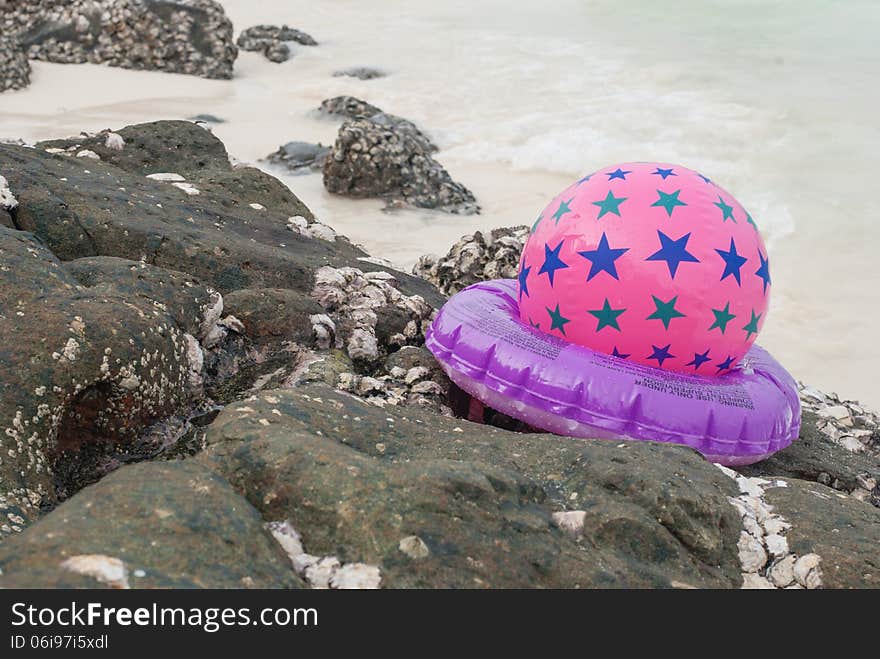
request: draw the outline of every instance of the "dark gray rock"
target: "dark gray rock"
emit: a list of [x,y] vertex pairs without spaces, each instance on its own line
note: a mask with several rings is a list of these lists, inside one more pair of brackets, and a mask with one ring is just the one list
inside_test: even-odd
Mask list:
[[173,415],[189,411],[196,389],[190,373],[201,368],[189,347],[200,336],[215,300],[210,290],[191,277],[138,262],[105,258],[85,259],[64,265],[29,233],[0,227],[0,366],[0,423],[3,427],[0,472],[0,536],[23,526],[43,507],[47,507],[124,462],[154,455],[158,447],[152,442],[140,443],[144,429]]
[[825,588],[880,588],[880,556],[877,551],[880,541],[880,509],[817,483],[788,479],[786,486],[769,489],[766,499],[780,514],[794,523],[785,536],[792,551],[799,555],[815,554],[820,558],[821,586]]
[[387,76],[386,72],[370,67],[351,67],[351,68],[335,71],[333,74],[334,77],[353,77],[362,80],[370,80]]
[[479,208],[473,194],[461,184],[452,180],[451,176],[430,154],[421,142],[408,132],[376,121],[376,116],[369,119],[354,119],[345,122],[341,127],[331,155],[325,160],[323,172],[325,188],[330,192],[355,197],[377,197],[386,199],[391,204],[400,204],[461,214],[479,213]]
[[288,60],[291,55],[290,50],[285,42],[295,42],[301,45],[314,46],[319,45],[311,36],[299,30],[286,26],[258,25],[246,29],[241,32],[237,40],[238,46],[243,50],[261,52],[271,61],[278,63]]
[[[117,132],[126,142],[121,151],[106,146],[107,134],[73,140],[45,142],[33,149],[0,144],[0,175],[7,177],[19,202],[18,225],[34,234],[62,260],[101,255],[119,257],[186,272],[223,293],[243,288],[285,288],[309,293],[314,285],[314,272],[324,265],[361,267],[365,253],[345,240],[326,241],[288,228],[288,218],[299,216],[313,222],[312,214],[298,198],[278,180],[253,167],[231,167],[224,145],[211,133],[188,121],[165,121],[128,127]],[[371,269],[393,272],[403,292],[421,294],[434,305],[442,299],[433,287],[420,279],[375,264]],[[151,180],[144,175],[176,172],[201,193],[190,196],[170,182]],[[89,149],[100,156],[101,161],[45,153],[46,147],[73,154]]]
[[28,86],[30,82],[30,65],[24,50],[16,39],[0,36],[0,92],[12,89],[22,89]]
[[355,97],[349,96],[339,96],[323,100],[318,111],[324,114],[334,116],[340,116],[353,119],[361,119],[368,118],[383,111],[381,109]]
[[196,75],[211,78],[231,78],[237,51],[232,39],[232,25],[219,3],[212,0],[43,0],[39,2],[22,2],[6,9],[0,20],[2,33],[17,35],[30,58],[60,63],[99,63],[133,69],[157,70]]
[[324,161],[331,151],[330,147],[326,147],[319,143],[315,144],[293,141],[281,146],[277,151],[267,156],[266,160],[272,163],[283,165],[293,172],[307,169],[318,172],[322,169]]
[[288,60],[291,56],[290,48],[284,42],[268,42],[263,48],[262,51],[266,59],[275,63],[282,63]]
[[437,147],[425,133],[409,120],[384,112],[380,109],[360,99],[349,96],[340,96],[324,100],[319,108],[319,112],[331,116],[339,116],[351,119],[367,119],[376,123],[416,142],[424,150],[430,153],[437,151]]
[[740,468],[740,472],[750,476],[775,477],[786,477],[821,483],[839,491],[851,493],[861,487],[865,481],[880,481],[880,457],[870,452],[855,453],[842,447],[817,428],[818,417],[809,411],[802,414],[800,437],[788,447],[759,463]]
[[121,469],[78,494],[25,532],[0,544],[0,588],[298,588],[303,584],[293,571],[288,557],[268,532],[259,513],[218,476],[192,461],[134,465]]
[[225,120],[214,115],[210,114],[199,114],[188,118],[190,121],[207,123],[211,123],[218,124],[225,123]]
[[[269,520],[287,521],[300,533],[305,549],[312,554],[337,556],[342,562],[362,562],[380,567],[384,587],[736,587],[740,581],[736,549],[740,520],[726,498],[736,491],[731,480],[687,448],[644,443],[614,443],[512,433],[414,410],[381,409],[323,386],[267,392],[228,407],[209,428],[207,451],[197,459],[224,476]],[[562,531],[553,513],[582,509],[584,525],[577,531]]]

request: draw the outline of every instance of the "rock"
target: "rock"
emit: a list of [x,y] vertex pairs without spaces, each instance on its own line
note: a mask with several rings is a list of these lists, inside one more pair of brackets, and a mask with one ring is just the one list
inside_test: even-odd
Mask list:
[[583,511],[554,512],[552,517],[555,524],[561,529],[565,531],[575,538],[579,538],[583,535],[586,512]]
[[446,295],[452,295],[472,284],[488,280],[502,278],[512,279],[517,276],[521,251],[529,233],[528,227],[523,226],[495,229],[488,233],[480,232],[465,236],[456,243],[444,257],[429,255],[421,257],[413,269],[413,273],[431,282]]
[[282,63],[288,60],[291,56],[290,49],[284,42],[273,41],[265,45],[262,51],[265,57],[270,61],[276,63]]
[[462,185],[454,181],[443,167],[432,158],[430,154],[418,140],[392,126],[384,126],[373,119],[356,119],[345,122],[341,127],[331,155],[324,162],[323,172],[325,188],[330,192],[355,197],[380,197],[392,204],[398,202],[421,208],[436,209],[451,213],[470,214],[480,212],[472,193]]
[[324,100],[318,109],[320,113],[332,116],[340,116],[352,119],[366,119],[391,130],[399,135],[407,137],[417,144],[425,151],[429,153],[437,151],[437,147],[425,133],[409,120],[384,112],[379,108],[357,98],[349,96],[340,96]]
[[6,34],[16,33],[29,58],[59,63],[98,63],[134,69],[155,70],[196,75],[209,78],[231,78],[237,49],[232,40],[232,25],[219,3],[212,0],[77,0],[70,2],[48,0],[40,3],[22,3],[4,10],[0,25]]
[[[116,131],[127,144],[121,152],[105,147],[106,133],[74,139],[43,142],[35,149],[0,144],[0,174],[7,179],[18,200],[17,219],[20,227],[37,235],[61,260],[100,255],[116,256],[189,273],[222,293],[244,288],[277,288],[311,292],[317,267],[363,265],[358,259],[367,255],[344,239],[331,241],[291,232],[285,223],[288,217],[299,216],[312,220],[312,213],[278,180],[252,167],[233,168],[223,145],[214,135],[187,121],[164,121],[133,126]],[[402,292],[421,295],[435,305],[443,300],[433,287],[414,277],[393,271]],[[45,148],[89,148],[102,158],[85,166],[74,159],[45,153]],[[199,195],[186,195],[166,182],[147,179],[147,174],[176,173],[201,190]],[[372,270],[389,270],[383,266],[372,266]],[[258,203],[264,210],[250,207]]]
[[278,62],[286,61],[290,56],[290,49],[285,42],[295,42],[301,45],[314,46],[319,45],[310,35],[288,26],[257,25],[246,29],[241,32],[237,40],[237,45],[243,50],[261,52],[271,61]]
[[742,589],[774,589],[774,585],[769,580],[764,577],[754,573],[750,573],[743,575],[743,580]]
[[113,588],[124,589],[130,588],[128,578],[128,571],[125,565],[119,558],[107,556],[102,554],[74,555],[61,563],[60,567],[65,570],[93,578]]
[[333,74],[334,77],[353,77],[362,80],[369,80],[387,76],[387,74],[381,70],[369,67],[351,67],[351,68],[335,71]]
[[[694,453],[680,447],[632,442],[622,449],[615,443],[512,433],[411,409],[378,408],[324,386],[308,385],[289,390],[264,391],[253,398],[227,407],[210,427],[207,450],[195,459],[225,477],[268,519],[290,519],[310,556],[334,557],[339,564],[362,563],[379,568],[383,587],[517,587],[670,586],[672,581],[698,586],[739,587],[741,578],[736,550],[738,517],[726,498],[736,491],[733,482]],[[586,512],[583,541],[590,551],[552,524],[552,515],[574,497]],[[416,560],[405,552],[425,553],[411,536],[421,539],[429,553]],[[384,451],[375,445],[380,436]]]
[[417,536],[406,536],[400,540],[398,547],[400,551],[413,560],[419,560],[428,557],[430,553],[429,549],[422,539]]
[[[0,176],[0,208],[8,212],[15,211],[18,205],[18,201],[10,189],[9,184],[5,177]],[[9,228],[15,228],[14,225],[10,224]]]
[[17,40],[4,36],[0,36],[0,92],[26,88],[30,83],[30,65],[24,50]]
[[220,124],[225,123],[225,120],[214,115],[210,114],[198,114],[188,118],[188,120],[195,122],[202,123],[207,123]]
[[330,587],[337,589],[379,589],[381,581],[381,574],[379,568],[375,566],[371,566],[361,563],[349,563],[337,569],[330,580]]
[[314,46],[318,43],[308,34],[286,26],[257,25],[243,30],[236,41],[238,45],[242,50],[262,52],[266,58],[273,62],[280,63],[288,60],[291,56],[290,49],[286,42],[294,42],[308,46]]
[[746,531],[742,531],[738,545],[740,558],[744,574],[757,572],[763,568],[767,561],[767,555],[764,547],[760,540],[757,539]]
[[795,582],[794,570],[794,566],[798,558],[792,554],[775,563],[770,569],[769,574],[770,579],[776,587],[783,588],[787,587]]
[[880,475],[880,457],[875,453],[868,451],[857,453],[849,451],[818,428],[819,417],[813,413],[805,411],[802,415],[800,437],[788,447],[759,463],[740,468],[743,474],[757,476],[782,476],[821,483],[847,493],[852,492],[870,479],[877,479]]
[[320,171],[326,158],[329,154],[331,149],[320,144],[293,141],[281,146],[277,151],[267,156],[266,160],[274,164],[283,165],[292,171],[298,171],[307,168],[311,170]]
[[786,479],[788,487],[771,489],[767,494],[767,499],[792,525],[785,535],[792,552],[799,557],[793,568],[798,584],[808,588],[876,588],[880,580],[880,561],[876,549],[880,540],[880,509],[819,484],[795,479]]
[[[145,428],[175,415],[191,411],[190,365],[185,335],[197,334],[212,301],[212,292],[190,276],[137,262],[103,257],[81,259],[63,264],[28,233],[0,227],[0,358],[0,419],[5,431],[0,437],[3,458],[0,464],[0,513],[31,520],[41,506],[48,507],[122,463],[154,455],[166,447],[146,435]],[[23,522],[0,525],[0,536],[24,526]]]
[[0,544],[0,588],[82,588],[113,587],[154,588],[294,588],[302,586],[283,550],[263,527],[261,516],[224,481],[193,461],[129,465],[77,494],[32,527]]
[[794,565],[793,571],[795,578],[800,585],[809,589],[814,589],[821,586],[821,571],[818,567],[822,559],[816,554],[808,554],[799,558]]
[[324,114],[340,116],[355,119],[365,119],[382,112],[381,109],[362,100],[351,96],[341,96],[323,100],[318,111]]

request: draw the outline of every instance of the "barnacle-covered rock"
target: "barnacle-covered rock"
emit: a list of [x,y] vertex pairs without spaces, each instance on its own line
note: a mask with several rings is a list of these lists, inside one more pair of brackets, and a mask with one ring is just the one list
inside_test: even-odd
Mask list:
[[234,61],[238,51],[232,39],[232,25],[219,2],[210,0],[42,0],[38,2],[16,2],[5,8],[0,19],[0,29],[3,33],[17,35],[30,58],[59,63],[99,63],[133,69],[157,70],[195,75],[211,78],[231,78]]
[[529,231],[527,226],[514,226],[516,227],[494,229],[490,232],[479,232],[464,236],[457,242],[453,246],[445,256],[427,255],[421,257],[413,269],[414,274],[422,277],[434,284],[446,295],[452,295],[472,284],[488,280],[503,278],[511,279],[516,277],[520,255]]
[[378,122],[375,116],[368,119],[355,119],[345,122],[340,128],[332,153],[324,162],[323,174],[325,188],[330,192],[356,197],[378,197],[386,199],[390,204],[401,203],[421,208],[434,209],[460,214],[479,213],[479,208],[473,194],[461,184],[452,180],[448,172],[433,158],[422,142],[407,131],[399,130],[395,125]]
[[11,89],[22,89],[28,86],[30,82],[30,65],[25,52],[16,39],[0,35],[0,92]]

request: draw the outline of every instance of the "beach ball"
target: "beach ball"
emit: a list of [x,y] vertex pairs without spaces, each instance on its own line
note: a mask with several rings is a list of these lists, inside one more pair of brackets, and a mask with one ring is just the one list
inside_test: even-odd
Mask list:
[[537,218],[521,255],[518,277],[519,318],[540,331],[615,357],[669,371],[719,377],[735,368],[758,336],[766,319],[771,287],[768,253],[752,216],[730,193],[699,172],[675,164],[635,162],[612,165],[580,179],[555,196]]

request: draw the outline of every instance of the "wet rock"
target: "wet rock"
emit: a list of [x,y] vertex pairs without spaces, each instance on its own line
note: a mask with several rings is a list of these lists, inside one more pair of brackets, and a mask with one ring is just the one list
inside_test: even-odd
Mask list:
[[400,290],[396,279],[383,271],[365,272],[357,268],[334,268],[326,265],[315,273],[315,285],[311,295],[329,315],[335,326],[336,348],[345,347],[351,359],[368,366],[405,345],[421,344],[424,340],[424,333],[436,310],[419,295],[405,295]]
[[[613,443],[510,433],[413,409],[378,408],[320,385],[280,391],[268,391],[226,408],[210,427],[207,451],[196,459],[224,476],[268,519],[290,520],[310,555],[334,557],[340,564],[362,563],[379,567],[383,587],[478,587],[671,586],[673,581],[698,586],[740,586],[736,548],[739,520],[726,498],[736,492],[732,481],[688,449],[644,443]],[[553,514],[565,510],[573,500],[586,514],[581,541],[554,525]]]
[[318,42],[304,32],[285,25],[280,26],[274,25],[256,25],[241,31],[236,42],[241,50],[262,51],[267,44],[286,41],[293,41],[303,46],[317,46]]
[[517,277],[519,260],[524,243],[529,233],[528,227],[523,226],[495,229],[490,232],[479,232],[464,236],[442,257],[431,255],[422,256],[414,267],[413,272],[431,282],[446,295],[452,295],[472,284],[488,280],[503,278],[511,279]]
[[880,561],[876,549],[880,540],[880,509],[817,483],[787,478],[788,487],[772,489],[767,494],[768,501],[792,522],[792,527],[785,535],[792,550],[801,557],[792,567],[798,583],[807,588],[877,588],[880,581]]
[[18,530],[42,507],[48,507],[127,461],[149,457],[164,447],[145,437],[145,428],[172,416],[189,412],[195,394],[190,383],[191,366],[185,337],[198,334],[213,300],[211,290],[187,275],[121,259],[91,258],[63,264],[28,233],[0,227],[0,362],[4,376],[0,380],[0,421],[5,429],[1,437],[3,459],[0,463],[0,512],[23,520],[13,524],[0,523],[0,535]]
[[157,70],[195,75],[211,78],[231,78],[237,49],[232,40],[232,25],[219,3],[212,0],[78,0],[71,1],[45,0],[38,3],[19,3],[4,10],[0,25],[4,33],[17,35],[29,58],[59,63],[98,63],[133,69]]
[[225,120],[214,115],[210,114],[199,114],[188,118],[188,120],[195,122],[208,123],[218,124],[225,123]]
[[290,49],[284,42],[272,42],[265,45],[263,49],[264,56],[270,61],[276,63],[281,63],[286,61],[291,57]]
[[393,131],[400,136],[405,136],[417,144],[426,152],[432,153],[438,150],[430,138],[411,121],[383,111],[377,107],[355,97],[347,96],[340,96],[324,100],[319,107],[319,112],[331,116],[340,116],[352,119],[361,119],[368,120]]
[[319,110],[323,114],[339,116],[354,119],[365,119],[382,112],[381,109],[355,97],[349,96],[339,96],[322,101]]
[[391,124],[385,125],[374,117],[367,119],[356,119],[345,122],[340,128],[332,153],[324,162],[323,172],[325,189],[333,193],[356,197],[377,197],[385,199],[389,204],[401,203],[421,208],[434,209],[452,213],[467,214],[479,213],[479,208],[473,194],[461,184],[454,181],[445,169],[431,157],[430,153],[418,139]]
[[131,465],[119,470],[65,502],[57,510],[22,533],[0,544],[0,587],[11,588],[295,588],[304,585],[291,568],[284,551],[263,527],[263,520],[256,510],[214,473],[192,461]]
[[28,86],[30,82],[30,65],[24,50],[16,39],[12,39],[5,36],[0,36],[0,92],[8,90],[22,89]]
[[[102,255],[119,257],[186,272],[223,293],[243,288],[278,288],[310,292],[314,285],[314,271],[323,266],[360,265],[365,253],[346,240],[327,240],[289,230],[288,218],[302,216],[310,226],[314,219],[303,203],[278,180],[252,167],[232,167],[223,144],[211,133],[188,121],[161,121],[114,131],[126,141],[122,152],[106,147],[107,133],[42,143],[35,149],[0,144],[0,174],[6,178],[19,203],[16,213],[20,228],[33,233],[62,260]],[[442,299],[433,287],[421,280],[382,266],[373,266],[375,270],[393,271],[402,292],[419,294],[436,305]],[[169,182],[145,178],[155,173],[176,173],[201,192],[192,196]],[[102,160],[87,163],[45,150],[73,148],[95,151]]]
[[371,67],[351,67],[351,68],[335,71],[333,74],[334,77],[353,77],[362,80],[369,80],[388,76],[385,72]]
[[324,161],[329,154],[331,149],[320,144],[293,141],[281,146],[277,151],[267,156],[266,160],[274,164],[283,165],[292,171],[299,171],[307,168],[318,172],[322,169]]
[[852,493],[860,488],[870,490],[865,486],[880,479],[880,456],[870,451],[855,453],[842,446],[819,427],[822,419],[812,412],[804,411],[802,415],[800,435],[797,441],[769,458],[756,464],[740,468],[741,473],[752,476],[779,476],[817,482],[846,493]]

